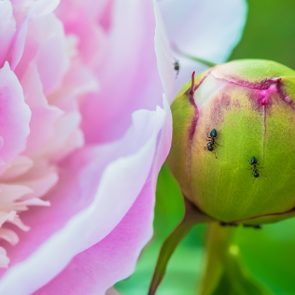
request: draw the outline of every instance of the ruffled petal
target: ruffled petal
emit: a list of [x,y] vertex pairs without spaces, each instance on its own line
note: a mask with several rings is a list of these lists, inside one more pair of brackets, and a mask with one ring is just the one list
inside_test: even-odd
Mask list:
[[[55,15],[50,14],[43,17],[28,17],[20,27],[17,37],[22,40],[15,43],[20,52],[22,58],[17,65],[16,70],[17,75],[22,79],[23,74],[25,73],[31,62],[35,63],[38,71],[44,92],[47,96],[57,89],[61,84],[64,76],[69,66],[69,57],[67,45],[62,25]],[[21,50],[22,46],[25,49]]]
[[[162,128],[169,122],[168,126],[172,126],[169,118],[163,109],[157,108],[157,111],[139,111],[135,113],[132,126],[124,137],[116,143],[91,149],[81,155],[73,155],[74,164],[68,166],[64,164],[63,172],[60,176],[60,181],[53,192],[48,197],[52,206],[45,210],[32,208],[28,214],[24,213],[21,217],[27,225],[34,225],[31,230],[24,235],[20,232],[21,243],[7,248],[11,259],[11,265],[9,269],[2,277],[0,284],[0,293],[10,294],[25,293],[31,293],[45,284],[58,274],[71,260],[75,256],[96,244],[110,234],[126,214],[143,188],[151,172],[152,166],[159,167],[159,163],[153,166],[154,161],[166,158],[169,137],[171,139],[171,134],[164,136],[166,150],[162,150],[159,157],[156,152]],[[147,235],[139,242],[136,254],[146,241]],[[35,272],[32,278],[30,269]],[[147,214],[153,214],[151,209]],[[151,218],[148,223],[151,227]]]
[[28,136],[30,131],[29,126],[31,115],[30,109],[25,102],[22,88],[16,76],[10,68],[8,63],[6,63],[0,70],[0,136],[2,144],[0,151],[0,159],[5,162],[12,160],[25,148],[27,136]]
[[0,66],[1,68],[3,64],[7,57],[7,53],[11,45],[16,29],[16,23],[13,14],[13,10],[10,1],[6,0],[2,1],[0,1],[0,38],[1,42],[0,51]]
[[25,1],[21,0],[10,0],[13,4],[13,11],[18,23],[16,30],[9,52],[7,60],[8,60],[10,64],[12,69],[15,70],[19,63],[24,53],[29,25],[31,20],[37,18],[42,19],[42,17],[49,15],[55,10],[58,5],[60,1],[58,0],[41,0],[37,1],[33,0],[29,0]]
[[88,294],[86,295],[105,294],[106,290],[116,282],[128,276],[134,268],[139,252],[151,237],[152,233],[152,215],[154,203],[154,195],[155,185],[149,182],[145,186],[135,203],[117,227],[106,237],[102,241],[75,257],[62,273],[35,294],[45,294],[49,295],[57,294],[64,295],[68,294],[77,295]]
[[137,109],[146,108],[152,109],[155,105],[161,105],[161,90],[157,72],[154,48],[154,17],[151,1],[144,1],[130,0],[122,1],[118,0],[114,1],[110,27],[108,33],[107,44],[103,44],[103,59],[96,71],[96,73],[100,80],[101,90],[87,97],[82,106],[82,127],[86,137],[86,142],[91,143],[104,142],[112,140],[122,135],[130,124],[131,116],[132,112]]
[[157,151],[154,160],[153,168],[140,194],[131,208],[114,230],[101,241],[92,247],[75,257],[65,269],[54,279],[44,287],[36,292],[36,294],[65,294],[81,295],[84,294],[104,294],[107,289],[118,281],[128,277],[134,270],[136,262],[142,249],[152,236],[152,226],[156,184],[159,171],[166,157],[170,147],[171,139],[171,116],[166,103],[167,117],[159,138]]

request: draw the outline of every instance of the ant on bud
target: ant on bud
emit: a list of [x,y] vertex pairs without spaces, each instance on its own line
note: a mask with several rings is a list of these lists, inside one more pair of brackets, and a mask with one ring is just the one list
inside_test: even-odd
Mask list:
[[214,146],[216,142],[215,140],[216,140],[217,135],[217,131],[214,127],[210,132],[208,137],[207,150],[212,152],[214,150]]
[[248,225],[250,224],[243,224],[243,227],[246,228],[261,229],[262,228],[260,224]]
[[221,221],[220,223],[219,221],[219,225],[223,227],[238,227],[239,224],[234,222],[225,222]]
[[253,171],[253,175],[255,178],[259,177],[260,174],[259,173],[257,168],[258,162],[255,156],[252,156],[251,160],[250,158],[250,163],[252,167]]

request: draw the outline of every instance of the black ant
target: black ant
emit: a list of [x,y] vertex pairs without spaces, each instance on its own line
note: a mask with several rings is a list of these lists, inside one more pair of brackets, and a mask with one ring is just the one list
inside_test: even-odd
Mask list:
[[254,156],[250,159],[250,163],[252,167],[253,171],[253,175],[255,178],[259,177],[259,173],[257,168],[258,162],[255,156]]
[[227,227],[236,227],[240,224],[233,222],[225,222],[221,221],[220,223],[219,221],[220,226]]
[[[238,223],[234,222],[225,222],[221,221],[220,223],[219,221],[220,226],[227,227],[238,227],[239,225]],[[262,229],[261,225],[257,224],[252,224],[254,225],[248,224],[242,224],[244,228],[245,228]]]
[[179,61],[176,60],[174,63],[174,69],[176,72],[176,76],[178,76],[180,70],[180,66]]
[[260,229],[262,228],[260,224],[256,224],[252,225],[248,224],[243,224],[243,227],[247,228]]
[[209,151],[213,151],[214,149],[214,145],[216,142],[215,140],[217,136],[217,131],[214,127],[210,132],[208,137],[207,150]]

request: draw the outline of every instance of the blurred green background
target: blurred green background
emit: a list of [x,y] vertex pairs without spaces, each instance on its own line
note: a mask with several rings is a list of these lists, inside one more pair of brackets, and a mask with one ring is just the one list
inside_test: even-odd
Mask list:
[[[234,243],[240,247],[240,258],[243,264],[243,270],[246,274],[246,279],[259,284],[267,292],[254,294],[295,295],[295,220],[288,220],[277,224],[264,226],[262,230],[245,229],[241,228],[236,229],[234,235]],[[254,58],[273,59],[295,69],[295,0],[250,0],[248,19],[242,40],[233,53],[230,59]],[[178,187],[165,165],[162,170],[158,181],[157,200],[154,226],[155,230],[154,238],[146,248],[141,257],[135,273],[129,278],[117,284],[117,288],[123,295],[147,294],[148,285],[154,268],[161,244],[165,238],[180,220],[183,212],[183,205]],[[157,295],[196,295],[204,267],[204,258],[205,226],[197,226],[182,242],[171,259],[167,274],[158,291]],[[248,283],[240,282],[243,287],[239,286],[230,294],[237,295],[244,294],[251,295],[255,292],[250,290]],[[229,295],[225,287],[216,291],[215,295]],[[240,277],[232,277],[232,281],[239,281]]]

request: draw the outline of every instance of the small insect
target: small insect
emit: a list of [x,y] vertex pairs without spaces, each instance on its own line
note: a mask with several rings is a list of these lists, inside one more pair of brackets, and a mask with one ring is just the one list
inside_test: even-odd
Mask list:
[[177,77],[178,75],[180,70],[180,66],[179,61],[176,60],[174,63],[174,69],[176,72]]
[[207,149],[208,151],[212,151],[214,150],[214,146],[216,143],[217,131],[214,127],[210,132],[208,137]]
[[233,222],[225,222],[221,221],[219,224],[221,225],[219,226],[228,227],[236,227],[240,224]]
[[243,227],[247,228],[260,229],[262,228],[261,225],[257,224],[252,225],[248,224],[243,224]]
[[252,156],[251,160],[250,158],[250,163],[252,167],[253,171],[253,175],[255,178],[259,177],[258,167],[257,169],[258,162],[255,156]]

